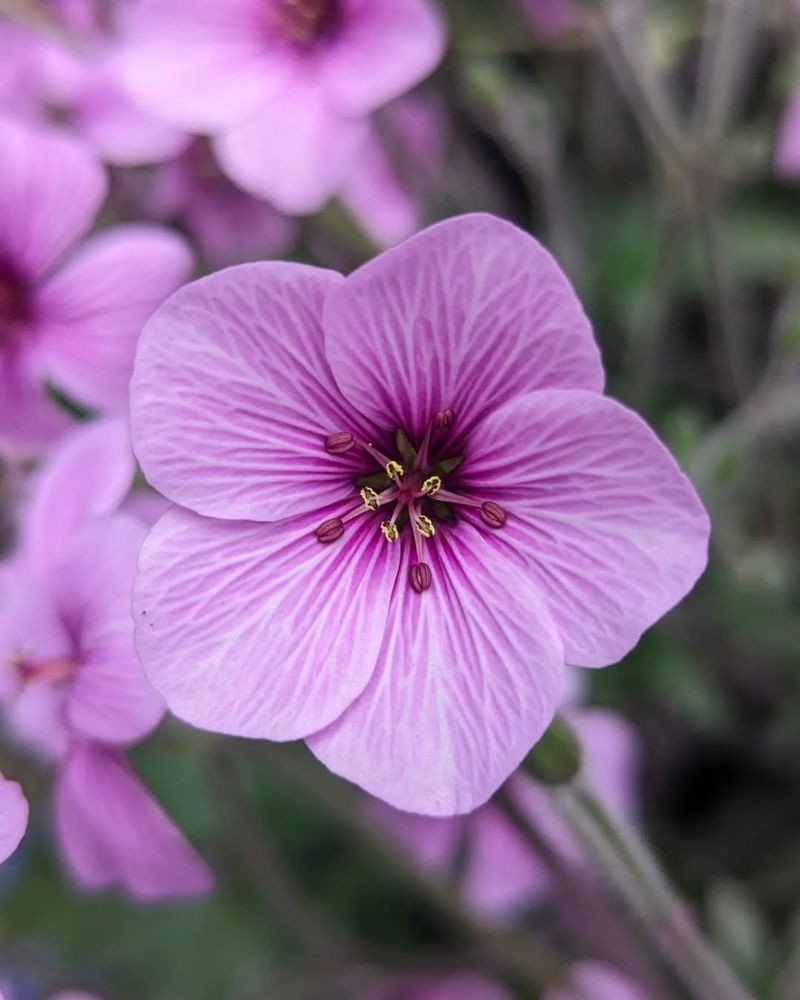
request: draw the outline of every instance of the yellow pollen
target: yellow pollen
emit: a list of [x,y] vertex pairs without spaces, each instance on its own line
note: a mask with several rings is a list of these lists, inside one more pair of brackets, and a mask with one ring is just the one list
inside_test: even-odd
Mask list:
[[424,494],[433,495],[439,491],[442,487],[442,479],[438,476],[434,475],[427,478],[422,484],[421,489]]
[[366,508],[373,511],[378,510],[380,503],[379,497],[376,491],[368,486],[361,489],[360,494]]
[[426,539],[434,536],[436,532],[435,526],[434,525],[430,518],[425,515],[419,515],[416,522],[420,534]]
[[380,526],[381,531],[388,543],[389,542],[393,542],[398,539],[399,533],[396,524],[387,521],[383,521]]
[[404,468],[400,463],[394,460],[390,460],[387,464],[385,468],[386,473],[391,480],[396,480],[404,476]]

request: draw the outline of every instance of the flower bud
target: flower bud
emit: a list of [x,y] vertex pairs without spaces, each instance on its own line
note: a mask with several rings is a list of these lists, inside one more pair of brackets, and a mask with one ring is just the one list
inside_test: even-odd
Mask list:
[[558,785],[567,783],[575,777],[581,768],[582,758],[582,750],[576,734],[561,716],[556,715],[551,724],[523,762],[523,768],[535,778],[547,785]]

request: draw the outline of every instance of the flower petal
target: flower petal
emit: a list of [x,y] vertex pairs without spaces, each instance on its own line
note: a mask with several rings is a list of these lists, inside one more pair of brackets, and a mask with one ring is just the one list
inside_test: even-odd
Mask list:
[[344,279],[334,273],[297,264],[257,263],[227,269],[197,281],[178,292],[156,314],[142,333],[131,390],[134,449],[151,484],[173,501],[207,515],[233,519],[272,520],[317,508],[351,493],[356,459],[351,455],[331,456],[323,449],[326,436],[341,430],[370,433],[340,394],[324,357],[320,319],[325,296]]
[[381,426],[400,427],[419,438],[437,410],[454,409],[458,431],[461,436],[506,400],[533,389],[552,387],[580,387],[600,391],[604,376],[591,328],[564,274],[546,251],[526,233],[492,216],[478,214],[452,219],[432,227],[362,267],[327,298],[324,320],[327,356],[343,393],[366,415]]
[[59,776],[55,792],[55,818],[57,839],[64,858],[74,878],[85,889],[96,891],[118,887],[140,900],[152,901],[205,895],[214,888],[212,872],[140,781],[120,752],[88,742],[74,749]]
[[566,986],[547,993],[545,1000],[598,1000],[646,1000],[644,991],[614,969],[594,962],[580,962],[573,966],[571,978],[578,988],[579,994]]
[[6,861],[17,848],[27,828],[29,813],[28,804],[20,786],[15,782],[4,779],[0,774],[0,863]]
[[463,472],[466,489],[507,509],[509,518],[498,537],[533,576],[560,631],[568,664],[599,668],[617,661],[636,644],[642,633],[686,595],[706,567],[709,519],[690,482],[649,427],[635,414],[608,398],[590,392],[553,390],[519,397],[491,416],[473,433]]
[[139,549],[146,532],[143,525],[123,514],[93,522],[76,536],[60,567],[56,584],[56,596],[62,618],[73,635],[79,661],[68,693],[67,710],[70,725],[83,736],[109,743],[127,743],[141,738],[156,726],[164,711],[163,702],[145,677],[134,646],[131,598]]
[[189,136],[138,106],[119,85],[113,74],[98,68],[73,109],[73,124],[103,160],[117,166],[138,166],[166,161],[179,154],[190,142]]
[[[393,596],[383,645],[372,677],[364,692],[334,724],[307,740],[311,749],[328,767],[396,807],[421,814],[446,816],[470,811],[485,802],[521,761],[548,725],[557,705],[563,679],[563,656],[557,632],[535,590],[496,544],[471,525],[463,522],[449,535],[442,531],[430,548],[433,587],[419,596],[402,576]],[[410,552],[405,551],[405,569],[408,573]]]
[[78,254],[45,285],[39,297],[40,323],[39,333],[46,367],[52,380],[80,401],[94,407],[126,408],[136,345],[142,326],[164,299],[188,278],[192,265],[191,254],[185,242],[175,234],[158,226],[130,225],[109,230],[86,242]]
[[409,90],[430,74],[442,59],[446,41],[445,27],[437,8],[428,0],[372,0],[368,3],[350,4],[353,9],[335,43],[326,54],[322,67],[322,85],[337,110],[346,115],[366,115]]
[[117,509],[131,488],[135,470],[127,422],[121,418],[108,418],[77,427],[52,455],[35,478],[30,502],[24,514],[22,533],[23,558],[42,577],[46,577],[59,560],[66,546],[79,528],[93,518],[111,513]]
[[321,546],[313,531],[331,513],[308,514],[272,524],[212,521],[174,507],[154,526],[143,547],[134,598],[137,649],[148,676],[175,715],[198,727],[236,735],[283,740],[303,737],[335,720],[366,686],[377,660],[399,560],[395,547],[385,545],[370,514],[351,525],[342,541]]
[[88,229],[105,196],[106,180],[102,168],[85,146],[58,130],[25,124],[8,119],[0,119],[0,258],[4,257],[29,280],[36,280],[53,263],[68,246]]
[[66,431],[72,421],[49,397],[44,386],[44,376],[39,373],[37,364],[31,364],[32,359],[9,352],[0,352],[0,453],[13,459],[26,459],[37,455]]
[[263,0],[140,0],[126,24],[125,47],[115,61],[115,70],[134,99],[157,116],[189,132],[213,132],[233,125],[251,115],[284,85],[294,71],[293,62],[265,41],[266,14]]
[[366,120],[345,117],[332,110],[327,95],[314,81],[301,78],[278,98],[269,102],[256,115],[218,137],[214,144],[216,156],[224,172],[240,187],[254,196],[269,200],[281,211],[295,216],[316,212],[341,189],[367,135]]

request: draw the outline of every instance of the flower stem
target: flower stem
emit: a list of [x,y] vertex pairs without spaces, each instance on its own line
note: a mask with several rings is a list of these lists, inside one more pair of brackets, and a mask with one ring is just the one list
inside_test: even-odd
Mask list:
[[679,978],[697,1000],[754,1000],[752,994],[744,987],[702,934],[687,905],[678,895],[648,848],[633,830],[617,819],[590,790],[579,782],[552,790],[551,795],[555,806],[577,840],[641,922],[645,931]]

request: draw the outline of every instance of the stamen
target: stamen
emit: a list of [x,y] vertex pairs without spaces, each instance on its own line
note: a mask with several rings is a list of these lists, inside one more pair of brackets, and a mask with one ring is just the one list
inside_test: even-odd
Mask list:
[[452,409],[449,408],[445,410],[437,412],[434,417],[433,424],[437,430],[449,429],[454,424],[456,415]]
[[409,583],[412,589],[415,593],[420,594],[429,589],[432,584],[432,572],[430,566],[423,562],[418,562],[410,567],[409,574]]
[[416,525],[421,536],[426,539],[432,538],[436,532],[435,526],[430,518],[425,515],[421,514],[417,516]]
[[481,519],[486,526],[495,529],[499,529],[505,524],[507,517],[506,511],[501,506],[494,502],[489,501],[481,504],[480,511],[480,515]]
[[346,432],[338,432],[328,436],[325,440],[325,449],[328,453],[337,455],[347,453],[355,447],[356,442],[353,436]]
[[380,505],[380,498],[378,493],[373,489],[369,487],[365,487],[361,489],[360,494],[366,508],[373,511],[378,509]]
[[442,480],[439,476],[435,475],[429,477],[423,481],[421,488],[422,494],[432,496],[441,490],[442,486]]
[[389,460],[385,466],[386,473],[391,480],[396,481],[404,476],[405,471],[402,465],[395,460]]
[[344,525],[342,519],[338,518],[330,518],[316,528],[315,534],[320,543],[329,544],[336,541],[344,534]]
[[399,536],[399,531],[396,524],[391,521],[383,521],[380,526],[380,529],[387,542],[393,542],[397,540]]

